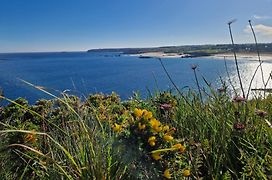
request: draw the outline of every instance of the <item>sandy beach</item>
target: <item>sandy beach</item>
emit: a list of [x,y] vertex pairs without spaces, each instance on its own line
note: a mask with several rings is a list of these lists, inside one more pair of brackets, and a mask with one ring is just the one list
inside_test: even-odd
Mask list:
[[180,58],[184,56],[186,56],[186,54],[171,53],[157,52],[150,52],[146,53],[142,53],[129,55],[132,56],[145,57],[160,58]]
[[[146,58],[182,58],[187,56],[191,56],[188,54],[168,53],[160,52],[149,52],[147,53],[132,54],[129,56],[134,56]],[[205,58],[222,59],[223,61],[224,57],[226,60],[232,60],[234,59],[234,55],[231,53],[224,53],[220,54],[217,54],[209,56],[204,56],[201,58]],[[258,57],[256,53],[238,53],[237,56],[238,59],[246,59],[252,61],[258,61]],[[272,52],[271,54],[267,53],[263,54],[260,54],[261,60],[264,61],[272,61]]]
[[[238,53],[237,55],[237,59],[246,59],[252,61],[258,61],[258,57],[256,53]],[[234,60],[234,55],[231,53],[227,53],[223,54],[218,54],[210,56],[207,58],[221,59]],[[272,54],[265,53],[267,54],[260,54],[260,57],[262,61],[272,61]]]

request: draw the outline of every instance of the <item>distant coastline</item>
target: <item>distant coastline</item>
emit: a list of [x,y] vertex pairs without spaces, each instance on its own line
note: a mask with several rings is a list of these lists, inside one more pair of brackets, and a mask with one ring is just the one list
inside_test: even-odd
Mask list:
[[[86,52],[108,52],[119,53],[123,55],[136,56],[140,58],[185,58],[206,57],[210,57],[219,58],[233,59],[233,53],[232,55],[233,46],[229,44],[219,44],[215,45],[197,45],[175,46],[156,47],[148,48],[119,48],[97,49],[91,49]],[[236,44],[235,49],[240,58],[254,59],[258,59],[256,51],[256,44]],[[261,43],[257,45],[260,53],[265,60],[271,60],[272,54],[272,43]]]
[[140,58],[191,58],[196,57],[211,56],[208,54],[201,53],[195,54],[197,53],[193,54],[191,54],[185,53],[187,54],[173,53],[157,52],[147,52],[145,53],[133,54],[129,54],[129,56],[136,56]]

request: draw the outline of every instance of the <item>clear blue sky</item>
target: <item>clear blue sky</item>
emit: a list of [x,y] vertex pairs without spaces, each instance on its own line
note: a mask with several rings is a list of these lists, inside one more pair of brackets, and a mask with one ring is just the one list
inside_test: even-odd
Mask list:
[[272,42],[272,0],[0,0],[0,52],[37,51],[71,51],[86,50],[92,48],[127,47],[141,47],[175,45],[198,44],[230,43],[227,26],[227,22],[234,18],[239,19],[233,25],[236,42],[245,43],[252,42],[252,38],[248,32],[247,25],[247,20],[252,19],[257,32],[259,41],[264,42]]

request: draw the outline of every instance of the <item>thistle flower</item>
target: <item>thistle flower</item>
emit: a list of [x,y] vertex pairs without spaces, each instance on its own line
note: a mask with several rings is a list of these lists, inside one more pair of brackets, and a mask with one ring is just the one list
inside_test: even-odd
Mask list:
[[173,105],[165,103],[160,105],[160,109],[165,110],[169,110],[173,107],[171,106]]
[[183,171],[183,176],[186,177],[190,176],[191,174],[190,170],[186,169]]
[[174,139],[171,135],[167,135],[167,134],[163,136],[163,139],[168,142],[172,141]]
[[151,155],[154,160],[156,160],[156,161],[161,159],[161,157],[160,153],[156,152],[158,153],[152,153]]
[[268,115],[268,113],[262,110],[256,109],[255,112],[258,116],[263,118]]
[[163,177],[165,177],[167,179],[171,179],[171,174],[169,169],[166,169],[164,172]]
[[233,128],[237,130],[241,130],[245,129],[245,125],[242,123],[239,122],[235,123],[233,127],[235,127]]
[[247,100],[243,97],[239,96],[235,96],[234,98],[233,96],[233,102],[240,103],[242,103],[246,101]]

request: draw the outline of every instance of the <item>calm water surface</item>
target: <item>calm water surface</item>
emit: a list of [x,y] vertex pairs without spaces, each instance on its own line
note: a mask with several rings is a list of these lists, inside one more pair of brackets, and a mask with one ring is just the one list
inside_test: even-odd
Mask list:
[[[128,98],[133,95],[133,91],[138,91],[145,97],[148,93],[147,88],[152,92],[158,89],[163,90],[168,90],[172,88],[170,81],[166,76],[158,60],[154,58],[148,59],[143,59],[136,57],[121,55],[110,53],[102,53],[71,52],[67,53],[26,53],[0,54],[0,86],[3,90],[5,96],[14,99],[18,97],[22,97],[26,98],[32,103],[41,98],[49,98],[48,96],[34,88],[21,82],[19,79],[23,79],[36,85],[44,87],[49,91],[57,95],[61,92],[65,91],[82,96],[97,92],[110,93],[113,91],[117,92],[124,99]],[[202,85],[204,85],[201,76],[204,76],[215,87],[221,87],[219,77],[225,80],[227,79],[226,69],[223,60],[208,58],[173,58],[169,59],[165,58],[163,61],[173,79],[180,88],[188,86],[192,88],[196,87],[194,76],[191,66],[194,64],[198,65],[197,72]],[[239,60],[241,72],[246,87],[258,63],[257,61],[243,60]],[[227,60],[227,66],[232,80],[236,84],[236,71],[233,60]],[[272,58],[271,61],[266,61],[263,65],[264,72],[267,80],[269,72],[272,70]],[[258,73],[253,83],[253,87],[261,87],[260,73]]]

